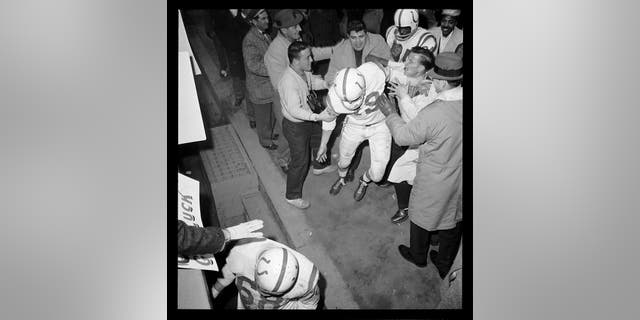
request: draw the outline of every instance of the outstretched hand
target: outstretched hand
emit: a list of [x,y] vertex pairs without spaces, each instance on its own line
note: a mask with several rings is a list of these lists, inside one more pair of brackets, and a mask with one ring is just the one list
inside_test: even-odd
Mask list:
[[408,85],[406,84],[402,84],[398,83],[390,82],[389,86],[390,90],[390,94],[398,97],[398,99],[401,99],[405,97],[410,96],[409,93]]
[[263,220],[256,219],[247,222],[241,223],[237,225],[230,227],[226,228],[229,234],[230,240],[235,240],[245,238],[258,238],[263,237],[263,232],[254,232],[263,228]]
[[320,145],[316,154],[316,161],[323,163],[326,161],[327,157],[326,155],[327,151],[327,146],[325,143],[324,145]]
[[388,116],[393,113],[397,113],[396,110],[396,106],[394,102],[385,94],[382,94],[377,98],[376,103],[378,109],[386,116]]

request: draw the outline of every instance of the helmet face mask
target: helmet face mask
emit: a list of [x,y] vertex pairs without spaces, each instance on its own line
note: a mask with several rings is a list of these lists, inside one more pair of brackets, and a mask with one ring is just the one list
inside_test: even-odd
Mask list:
[[409,26],[405,27],[398,27],[398,34],[402,36],[409,36],[407,35],[411,34],[411,27],[407,27]]
[[412,36],[416,32],[418,27],[419,18],[418,9],[397,9],[394,15],[394,23],[397,28],[396,38],[399,40],[405,40]]
[[351,101],[345,100],[344,102],[356,111],[361,107],[364,101],[364,95],[362,95],[357,98]]

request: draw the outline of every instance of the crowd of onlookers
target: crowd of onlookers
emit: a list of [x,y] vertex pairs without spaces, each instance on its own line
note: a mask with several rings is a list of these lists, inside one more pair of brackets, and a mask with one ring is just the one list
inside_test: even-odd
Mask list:
[[[370,184],[395,187],[398,209],[389,219],[396,225],[410,219],[410,246],[398,246],[398,254],[418,267],[425,267],[429,256],[443,280],[450,271],[459,249],[462,235],[462,131],[463,46],[462,11],[455,9],[357,9],[231,9],[210,11],[209,37],[215,41],[221,66],[220,76],[232,78],[236,107],[245,101],[250,126],[255,129],[261,145],[275,153],[279,165],[286,174],[286,201],[296,208],[305,209],[311,205],[303,196],[303,187],[309,168],[317,175],[338,171],[336,182],[327,188],[332,195],[338,194],[347,183],[353,181],[365,144],[369,145],[370,161],[354,192],[355,201],[362,200]],[[233,248],[222,271],[223,275],[212,288],[214,299],[225,286],[234,281],[239,290],[238,308],[316,308],[318,301],[318,269],[307,258],[282,244],[255,236],[255,226],[244,232],[258,238],[240,240]],[[223,242],[242,238],[239,233],[217,230],[214,239]],[[336,142],[339,150],[338,164],[332,164],[331,150]],[[438,250],[429,250],[429,243],[438,245]],[[186,235],[184,227],[178,233]]]

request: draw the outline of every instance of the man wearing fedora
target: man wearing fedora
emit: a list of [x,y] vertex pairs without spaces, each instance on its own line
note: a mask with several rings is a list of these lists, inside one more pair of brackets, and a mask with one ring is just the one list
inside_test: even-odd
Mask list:
[[[295,9],[283,9],[274,13],[273,18],[273,26],[278,30],[277,35],[273,40],[265,54],[264,61],[272,85],[274,90],[273,103],[273,108],[276,119],[276,132],[282,132],[283,113],[278,92],[278,84],[283,74],[289,65],[288,50],[289,45],[293,42],[301,39],[300,33],[301,29],[300,24],[304,17],[302,13]],[[289,153],[290,152],[288,143],[282,135],[278,135],[277,142],[279,146],[277,153],[278,161],[285,172],[288,171]],[[333,47],[311,47],[312,57],[316,61],[330,58]]]
[[461,10],[455,9],[442,9],[442,17],[440,23],[440,27],[435,27],[428,30],[436,37],[437,43],[436,54],[444,52],[454,52],[461,51],[463,40],[463,31],[457,27],[458,19],[461,13]]
[[243,12],[252,26],[245,36],[242,43],[242,51],[245,65],[246,77],[246,82],[248,97],[246,101],[247,105],[247,110],[254,110],[256,127],[259,140],[261,145],[268,150],[274,150],[279,147],[272,140],[274,134],[273,130],[275,123],[275,117],[273,113],[273,90],[266,67],[264,63],[264,56],[271,42],[271,39],[267,32],[269,25],[269,17],[266,9],[243,9]]
[[378,98],[377,106],[386,117],[386,122],[397,144],[403,146],[419,144],[419,158],[409,205],[410,231],[410,248],[401,244],[398,248],[402,257],[419,267],[425,267],[427,263],[427,255],[429,239],[432,232],[439,231],[440,243],[438,252],[432,251],[429,255],[440,275],[443,280],[452,265],[462,234],[462,105],[462,88],[459,84],[463,77],[461,57],[453,52],[443,52],[436,57],[435,66],[428,74],[437,93],[435,101],[420,110],[415,118],[407,123],[397,114],[394,103],[385,95]]

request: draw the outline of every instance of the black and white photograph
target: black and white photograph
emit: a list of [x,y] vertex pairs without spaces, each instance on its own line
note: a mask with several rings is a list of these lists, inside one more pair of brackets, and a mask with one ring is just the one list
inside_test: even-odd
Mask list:
[[179,9],[178,14],[179,42],[178,171],[178,309],[238,310],[247,309],[462,309],[463,231],[463,44],[464,16],[462,9]]
[[394,6],[395,2],[314,2],[311,9],[291,9],[296,3],[272,2],[262,9],[231,9],[262,5],[239,2],[87,1],[10,1],[3,6],[2,113],[4,222],[2,233],[2,319],[136,320],[183,319],[475,319],[488,320],[591,319],[640,319],[636,300],[640,279],[634,271],[640,260],[640,246],[637,240],[640,185],[637,92],[640,64],[633,51],[640,43],[639,5],[629,1],[504,1],[402,3],[415,9],[358,9],[349,7]]

